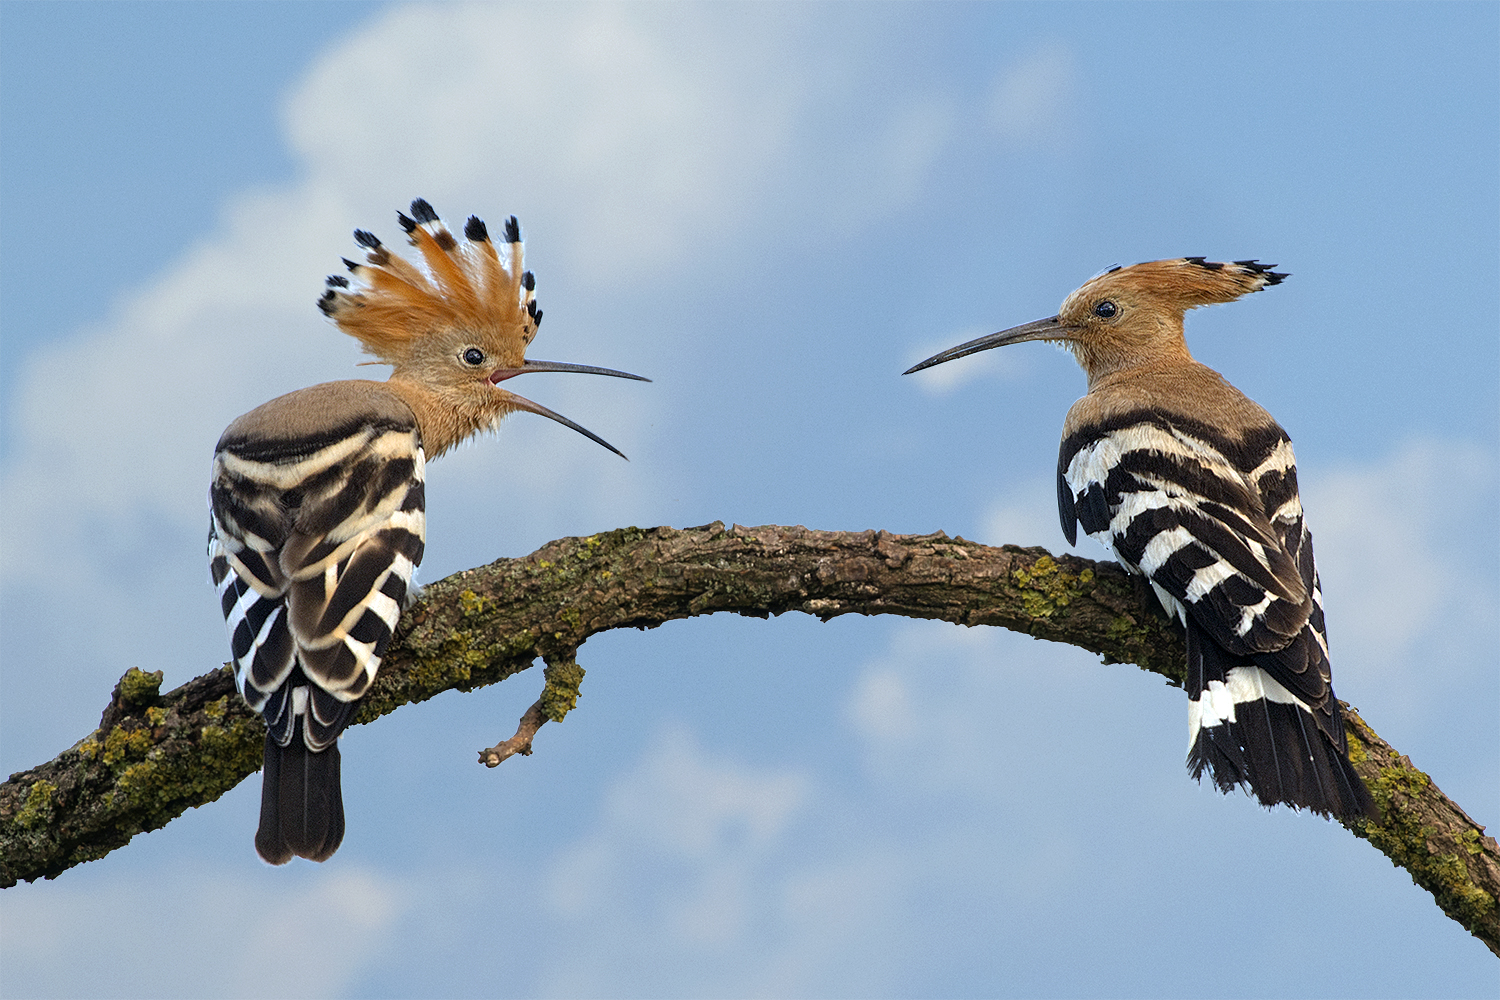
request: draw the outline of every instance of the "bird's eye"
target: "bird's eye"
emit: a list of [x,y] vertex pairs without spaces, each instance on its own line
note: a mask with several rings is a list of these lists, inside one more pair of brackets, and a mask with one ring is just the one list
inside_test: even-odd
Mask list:
[[476,347],[470,347],[465,350],[461,356],[464,363],[471,366],[477,366],[483,363],[485,359],[485,355],[483,351]]
[[1096,315],[1102,318],[1107,319],[1114,317],[1118,311],[1116,304],[1108,300],[1106,300],[1097,304],[1093,310]]

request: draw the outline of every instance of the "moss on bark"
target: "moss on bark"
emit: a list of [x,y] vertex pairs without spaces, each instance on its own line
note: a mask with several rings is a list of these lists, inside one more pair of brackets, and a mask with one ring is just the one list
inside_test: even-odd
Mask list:
[[[358,725],[448,690],[473,690],[526,670],[539,655],[548,663],[540,718],[560,720],[576,702],[583,673],[575,652],[593,633],[620,628],[651,628],[670,620],[724,611],[762,618],[795,610],[827,620],[845,614],[882,614],[999,626],[1092,650],[1109,663],[1135,663],[1179,686],[1184,682],[1184,644],[1142,584],[1115,565],[1047,553],[1043,548],[989,547],[943,534],[897,535],[882,531],[830,532],[779,526],[743,527],[716,523],[688,529],[630,528],[552,542],[523,559],[505,559],[440,580],[404,615],[374,684],[360,704]],[[0,786],[0,886],[55,875],[126,844],[135,834],[162,826],[189,808],[210,802],[260,768],[264,725],[237,697],[227,668],[220,667],[163,696],[160,672],[129,671],[117,685],[97,730],[50,762],[13,775]],[[1351,757],[1384,811],[1381,825],[1359,822],[1351,829],[1411,873],[1447,913],[1500,955],[1500,849],[1418,769],[1351,712]]]

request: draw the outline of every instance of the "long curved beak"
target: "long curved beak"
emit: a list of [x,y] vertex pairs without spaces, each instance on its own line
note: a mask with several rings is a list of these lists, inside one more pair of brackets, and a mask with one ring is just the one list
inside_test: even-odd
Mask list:
[[[612,369],[568,363],[526,359],[520,368],[498,369],[489,376],[489,381],[496,385],[505,380],[519,375],[534,372],[564,372],[596,374],[649,382],[651,380],[640,376]],[[537,403],[506,390],[506,395],[515,408],[548,418],[574,430],[628,461],[628,457],[604,439],[569,419]]]
[[1058,315],[977,338],[939,353],[913,366],[902,374],[911,374],[939,364],[989,349],[1027,341],[1044,340],[1065,340],[1070,328],[1063,325]]
[[604,439],[569,419],[533,401],[507,391],[508,401],[514,409],[533,413],[555,421],[583,435],[628,461],[628,457]]
[[525,359],[521,368],[499,369],[492,373],[488,380],[495,384],[518,375],[534,372],[567,372],[603,375],[650,382],[648,378],[612,369],[568,363]]

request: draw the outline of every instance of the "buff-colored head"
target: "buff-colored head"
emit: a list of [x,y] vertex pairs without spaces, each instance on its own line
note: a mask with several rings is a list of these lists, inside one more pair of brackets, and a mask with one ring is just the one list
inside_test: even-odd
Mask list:
[[399,223],[420,255],[421,267],[394,253],[369,231],[355,230],[354,239],[366,251],[364,264],[344,260],[351,276],[331,275],[318,307],[382,363],[392,365],[391,386],[418,412],[428,453],[435,456],[476,431],[494,426],[506,413],[522,410],[553,418],[618,453],[610,444],[548,409],[499,387],[499,382],[528,372],[561,371],[601,374],[648,381],[638,376],[605,368],[525,359],[525,352],[535,336],[543,313],[536,305],[534,276],[523,268],[523,251],[518,220],[512,215],[505,224],[505,249],[496,248],[483,221],[471,215],[464,228],[464,241],[456,239],[426,200],[412,201],[410,216],[398,212]]
[[1224,263],[1210,262],[1198,256],[1148,262],[1109,270],[1081,286],[1065,299],[1057,315],[973,340],[933,356],[910,369],[908,373],[994,347],[1034,340],[1062,343],[1073,352],[1092,381],[1126,367],[1190,359],[1183,335],[1183,317],[1187,309],[1227,301],[1281,282],[1286,276],[1252,260]]

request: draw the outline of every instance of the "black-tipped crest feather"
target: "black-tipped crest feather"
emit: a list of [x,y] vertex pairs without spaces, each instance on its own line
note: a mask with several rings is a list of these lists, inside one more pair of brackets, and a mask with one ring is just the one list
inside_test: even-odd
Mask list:
[[438,222],[438,215],[428,201],[418,197],[411,202],[410,209],[413,219],[418,223]]

